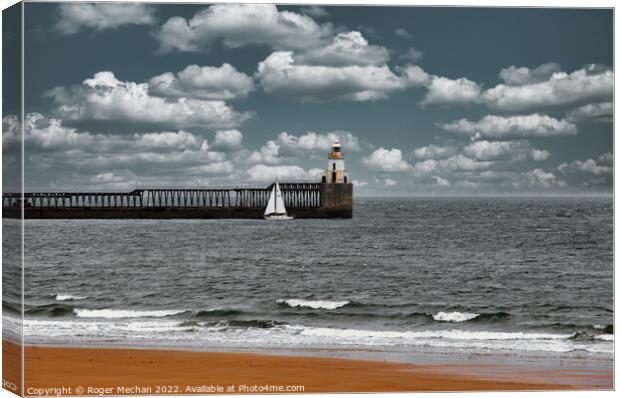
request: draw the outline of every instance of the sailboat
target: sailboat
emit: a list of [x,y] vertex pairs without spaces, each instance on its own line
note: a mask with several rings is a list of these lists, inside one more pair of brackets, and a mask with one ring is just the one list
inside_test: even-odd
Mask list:
[[277,180],[276,181],[273,188],[266,208],[264,214],[264,218],[267,220],[290,220],[294,219],[294,216],[289,216],[286,211],[279,184]]

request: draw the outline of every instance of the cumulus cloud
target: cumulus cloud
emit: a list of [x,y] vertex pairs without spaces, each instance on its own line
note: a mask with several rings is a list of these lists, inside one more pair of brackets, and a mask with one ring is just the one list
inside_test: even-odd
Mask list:
[[614,109],[613,102],[605,102],[603,103],[589,104],[580,107],[569,112],[566,117],[567,120],[573,123],[592,122],[613,122]]
[[392,72],[387,65],[377,66],[363,66],[355,65],[340,67],[295,64],[293,52],[274,52],[263,61],[259,63],[257,76],[263,89],[268,93],[283,96],[289,96],[297,98],[303,101],[325,101],[341,99],[360,101],[376,100],[386,98],[388,93],[406,88],[407,84],[406,80]]
[[451,186],[451,182],[446,179],[438,176],[433,176],[432,178],[434,179],[435,183],[436,186],[443,187],[447,187]]
[[160,43],[160,50],[165,52],[174,51],[198,51],[207,49],[215,43],[220,42],[225,46],[232,48],[252,44],[266,45],[276,50],[282,50],[303,49],[318,46],[331,36],[333,29],[330,23],[318,24],[310,16],[289,11],[279,11],[275,5],[267,4],[216,4],[208,7],[198,12],[190,19],[179,17],[170,18],[155,35]]
[[[610,68],[600,65],[592,64],[571,73],[555,72],[550,75],[547,80],[541,80],[540,76],[533,78],[531,70],[523,77],[514,77],[519,74],[514,72],[508,73],[511,85],[501,84],[484,92],[481,99],[489,108],[509,112],[522,112],[561,107],[580,106],[591,103],[611,101],[613,96],[613,72]],[[518,81],[520,85],[513,85]]]
[[535,161],[539,161],[546,160],[550,155],[549,151],[532,148],[528,142],[524,141],[489,141],[484,140],[471,143],[463,148],[463,153],[467,156],[473,159],[485,161],[492,160],[522,160],[528,157]]
[[561,72],[560,64],[550,62],[540,65],[533,69],[530,69],[526,67],[521,67],[511,66],[501,70],[499,76],[507,85],[514,86],[518,86],[542,82],[548,80],[556,73]]
[[86,28],[97,30],[114,29],[124,25],[150,25],[155,23],[154,8],[150,5],[138,3],[69,3],[58,5],[57,14],[56,28],[62,35],[74,34]]
[[280,163],[284,160],[280,156],[280,145],[273,140],[269,140],[257,151],[252,152],[249,158],[250,162],[255,163],[266,163],[271,165]]
[[431,159],[446,158],[456,154],[457,148],[453,146],[439,146],[431,144],[431,145],[421,147],[414,150],[414,157],[421,159]]
[[293,150],[316,151],[327,152],[335,140],[338,140],[346,151],[359,151],[361,147],[359,138],[351,133],[346,131],[334,131],[322,134],[314,132],[308,132],[299,136],[283,132],[278,135],[277,141],[282,147]]
[[237,149],[241,147],[242,139],[242,133],[238,130],[232,129],[230,130],[220,130],[215,133],[215,138],[213,146],[213,149],[221,151],[229,151]]
[[402,73],[403,80],[405,80],[408,86],[420,86],[425,87],[427,91],[419,105],[453,105],[474,103],[479,102],[482,88],[482,86],[464,77],[455,79],[429,74],[417,65],[410,64],[399,68]]
[[477,121],[471,121],[467,119],[462,119],[447,123],[442,123],[438,126],[447,131],[467,134],[477,139],[485,138],[502,139],[507,139],[535,137],[569,136],[577,134],[577,129],[575,125],[565,120],[559,120],[546,115],[538,114],[532,114],[530,115],[506,116],[488,115]]
[[420,67],[416,65],[408,65],[402,68],[402,72],[404,77],[409,84],[413,86],[428,86],[435,77],[427,73]]
[[149,94],[149,83],[125,82],[118,80],[112,72],[104,71],[95,74],[93,78],[86,79],[82,85],[69,87],[57,87],[51,90],[46,94],[53,99],[55,113],[66,121],[77,121],[81,122],[94,121],[104,121],[116,123],[122,122],[126,125],[136,124],[174,128],[202,127],[211,128],[225,128],[236,127],[252,116],[251,114],[237,112],[223,101],[186,98],[166,99]]
[[431,74],[423,84],[428,90],[420,105],[482,104],[493,110],[511,113],[536,112],[550,109],[580,107],[590,104],[611,102],[613,94],[613,72],[608,66],[591,64],[570,73],[562,72],[556,63],[547,63],[533,69],[513,66],[501,70],[500,76],[504,82],[494,87],[484,90],[481,85],[466,78],[452,79]]
[[563,188],[567,186],[567,182],[559,178],[554,173],[540,169],[533,169],[535,170],[528,171],[519,175],[512,184],[515,189],[522,190],[531,190],[529,191],[545,190]]
[[433,76],[430,82],[427,86],[428,91],[420,103],[423,105],[440,105],[463,104],[471,103],[477,101],[481,93],[481,87],[476,83],[466,78],[451,79],[445,77]]
[[216,67],[191,65],[176,74],[169,72],[151,78],[149,82],[149,93],[153,95],[167,97],[185,97],[216,100],[232,100],[247,97],[250,92],[254,90],[254,85],[252,77],[238,71],[228,63],[224,63],[221,67]]
[[543,161],[548,159],[551,155],[550,151],[545,150],[541,150],[534,148],[532,148],[528,154],[531,159],[535,161]]
[[[201,136],[184,130],[126,134],[105,134],[82,131],[70,126],[65,126],[61,120],[47,117],[38,113],[28,113],[24,121],[24,140],[28,150],[25,161],[25,172],[32,189],[61,187],[83,189],[94,187],[98,189],[117,189],[134,187],[138,184],[148,184],[155,185],[166,184],[179,186],[179,181],[198,184],[205,183],[204,176],[223,175],[227,170],[225,153],[208,150],[205,139]],[[9,139],[5,135],[4,150],[10,152],[18,149],[19,139]],[[3,124],[12,124],[13,117],[4,117]],[[203,167],[204,174],[192,173],[199,167]]]
[[[32,189],[51,189],[57,185],[67,189],[132,189],[139,185],[197,186],[272,182],[276,177],[282,180],[307,180],[318,181],[323,169],[301,166],[306,161],[316,164],[309,156],[329,134],[308,133],[287,142],[295,152],[289,148],[288,154],[284,157],[280,150],[281,137],[266,142],[259,150],[253,151],[243,147],[242,134],[239,130],[220,130],[216,132],[211,144],[201,135],[183,130],[140,133],[108,134],[88,132],[66,125],[59,119],[49,118],[37,113],[29,113],[25,119],[25,141],[28,148],[26,163],[26,174]],[[3,117],[3,148],[5,156],[20,149],[19,120],[14,116]],[[340,135],[355,144],[357,138],[347,133]],[[324,156],[328,148],[320,148]]]
[[365,65],[381,65],[386,63],[390,57],[388,50],[384,47],[375,45],[370,45],[360,32],[356,31],[339,33],[330,44],[302,52],[295,56],[295,60],[297,64],[330,66]]
[[296,161],[302,158],[307,157],[313,161],[322,160],[326,159],[326,154],[334,141],[337,140],[341,143],[345,151],[357,152],[362,148],[358,137],[349,132],[343,131],[334,131],[325,133],[308,132],[299,136],[285,132],[281,132],[275,139],[269,140],[259,149],[250,153],[243,154],[244,160],[252,164],[261,163],[269,165],[279,165]]
[[581,172],[591,174],[596,176],[605,175],[611,175],[613,172],[613,166],[610,164],[603,164],[606,160],[605,157],[612,154],[605,154],[605,155],[596,160],[592,159],[588,159],[583,161],[580,160],[576,160],[572,162],[566,162],[561,164],[558,168],[561,172],[568,174],[577,172]]
[[393,179],[389,178],[385,178],[384,180],[383,178],[384,187],[389,188],[394,186],[397,185],[397,181],[396,181]]
[[284,165],[274,166],[261,164],[257,164],[248,169],[247,173],[253,181],[272,182],[277,178],[281,181],[286,180],[292,180],[296,181],[303,180],[318,180],[323,170],[317,168],[315,169],[306,170],[298,165]]
[[379,148],[373,152],[368,156],[363,158],[363,163],[370,169],[374,171],[385,172],[403,172],[409,170],[410,166],[403,158],[401,149],[389,149]]

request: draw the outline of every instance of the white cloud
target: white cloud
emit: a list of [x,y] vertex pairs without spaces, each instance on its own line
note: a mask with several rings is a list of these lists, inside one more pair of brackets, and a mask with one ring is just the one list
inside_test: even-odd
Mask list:
[[575,160],[571,162],[564,162],[557,167],[557,171],[563,178],[569,182],[570,186],[586,189],[589,191],[593,189],[608,191],[613,187],[613,179],[614,175],[613,164],[613,156],[610,152],[600,155],[595,159],[591,158],[584,160]]
[[562,163],[557,169],[565,173],[575,172],[578,171],[587,173],[598,176],[599,175],[611,175],[613,171],[613,167],[599,164],[598,162],[593,159],[588,159],[584,161],[578,160],[568,163]]
[[349,132],[343,131],[335,131],[323,134],[312,132],[308,132],[302,135],[298,136],[283,132],[278,135],[277,142],[284,148],[295,150],[328,152],[335,139],[339,141],[345,151],[359,151],[361,148],[359,138]]
[[247,174],[252,181],[271,182],[277,178],[281,181],[292,180],[317,180],[323,171],[320,169],[314,169],[306,170],[300,166],[296,165],[287,165],[273,166],[261,164],[258,164],[251,167],[247,170]]
[[444,77],[433,76],[430,82],[427,86],[428,91],[420,103],[423,105],[438,105],[465,104],[474,102],[479,99],[481,92],[480,86],[476,83],[466,78],[452,79]]
[[414,156],[420,159],[431,159],[446,158],[451,156],[455,154],[458,149],[452,146],[439,146],[431,144],[431,145],[421,147],[414,150]]
[[282,160],[280,157],[280,145],[272,140],[268,140],[258,151],[254,151],[249,157],[250,162],[255,163],[279,164]]
[[299,64],[309,65],[338,66],[358,65],[362,66],[369,65],[383,65],[389,60],[390,56],[388,51],[385,47],[374,45],[370,45],[360,32],[355,31],[341,33],[335,36],[331,44],[302,52],[294,56],[295,62]]
[[573,110],[567,114],[566,119],[572,123],[591,122],[613,122],[614,109],[613,102],[606,102],[604,103],[598,103],[585,105]]
[[187,175],[203,175],[228,176],[232,174],[235,170],[235,166],[229,161],[220,161],[211,163],[193,166],[187,169]]
[[524,79],[515,79],[525,84],[519,85],[511,85],[501,84],[484,92],[482,96],[482,101],[493,109],[510,112],[523,112],[558,107],[579,106],[590,103],[610,101],[613,95],[613,71],[606,67],[599,65],[590,65],[569,74],[562,72],[556,72],[551,75],[548,80],[526,83],[532,81],[531,74]]
[[[223,176],[229,171],[234,171],[227,162],[225,153],[210,151],[203,137],[183,130],[128,134],[97,134],[67,126],[59,119],[48,118],[38,113],[30,113],[25,116],[24,139],[27,147],[25,172],[31,184],[31,189],[61,187],[84,189],[93,186],[99,189],[128,189],[140,184],[159,185],[163,184],[178,185],[180,180],[184,183],[206,184],[203,175],[213,175]],[[8,140],[3,143],[5,151],[14,151],[19,141]],[[8,124],[13,118],[5,118],[2,124]]]
[[438,124],[441,128],[448,131],[467,134],[477,139],[486,138],[504,139],[534,137],[568,136],[577,134],[577,129],[575,125],[564,120],[558,120],[546,115],[536,114],[529,115],[507,116],[487,115],[480,120],[475,122],[465,119],[461,119],[450,123]]
[[[421,82],[428,90],[420,105],[482,104],[494,110],[513,113],[532,112],[539,112],[546,109],[575,107],[611,101],[613,94],[613,70],[603,65],[591,64],[571,73],[561,72],[557,64],[547,63],[533,69],[512,66],[501,70],[500,76],[505,82],[484,91],[481,85],[466,78],[453,79],[427,74],[427,80]],[[596,108],[589,108],[583,112],[595,112]],[[424,76],[420,72],[417,76]]]
[[190,19],[179,17],[170,18],[155,35],[160,42],[160,51],[198,51],[209,48],[213,44],[220,41],[227,47],[238,47],[250,44],[256,44],[267,45],[276,50],[304,49],[317,46],[325,41],[332,33],[332,25],[327,23],[319,25],[309,16],[289,11],[279,11],[275,5],[269,4],[217,4],[208,7],[198,12]]
[[534,148],[530,150],[529,155],[530,158],[535,161],[543,161],[548,159],[551,155],[549,151],[545,150],[541,150]]
[[521,67],[511,66],[501,70],[499,76],[507,85],[514,86],[518,86],[542,82],[548,80],[556,73],[561,72],[560,66],[556,63],[549,62],[551,63],[542,64],[532,70],[526,67]]
[[176,74],[169,72],[151,78],[149,82],[149,92],[154,95],[169,97],[185,97],[218,100],[230,100],[244,98],[254,89],[253,79],[249,76],[238,71],[228,63],[224,63],[221,67],[216,67],[192,65],[188,66],[183,70]]
[[529,158],[535,161],[540,161],[548,159],[550,155],[549,151],[532,148],[528,142],[524,141],[489,141],[483,140],[471,143],[463,148],[463,154],[473,159],[485,161],[494,160],[521,161]]
[[425,86],[429,85],[434,77],[425,72],[422,68],[416,65],[408,65],[402,68],[403,75],[406,80],[410,85],[417,86]]
[[215,133],[215,138],[213,146],[213,149],[221,151],[229,151],[239,149],[241,145],[242,141],[242,133],[234,128],[230,130],[220,130]]
[[394,30],[394,34],[401,37],[409,39],[413,38],[412,37],[411,35],[406,29],[402,28],[398,28]]
[[342,99],[361,101],[377,100],[386,98],[388,93],[406,88],[408,83],[402,78],[394,74],[387,65],[379,66],[360,66],[356,65],[341,67],[305,65],[295,64],[292,52],[274,52],[263,61],[259,63],[257,76],[263,89],[268,93],[283,96],[292,96],[304,101],[324,101]]
[[438,176],[433,176],[433,178],[435,181],[435,185],[442,187],[447,187],[451,186],[451,182],[446,179]]
[[61,34],[75,34],[85,28],[89,28],[97,30],[114,29],[124,25],[150,25],[155,23],[154,12],[154,8],[149,5],[137,3],[70,3],[72,4],[58,4],[56,28]]
[[458,154],[447,159],[438,161],[439,166],[451,172],[474,172],[492,169],[498,162],[493,161],[472,159],[462,154]]
[[489,141],[483,140],[474,142],[468,145],[463,149],[463,153],[469,157],[478,160],[509,160],[525,151],[529,151],[529,145],[522,141]]
[[225,128],[236,127],[249,118],[250,114],[237,112],[222,101],[179,98],[172,100],[149,95],[149,83],[122,82],[118,80],[112,72],[105,71],[96,73],[93,78],[86,79],[81,86],[76,86],[68,88],[56,87],[46,94],[53,99],[56,113],[65,120],[72,121],[104,121],[133,123],[165,126],[175,128],[200,127],[217,128]]
[[180,150],[188,148],[198,148],[201,144],[203,140],[190,133],[182,130],[177,132],[160,132],[156,133],[134,134],[134,138],[137,145],[145,149],[154,148],[172,148]]
[[409,170],[410,166],[402,157],[402,153],[400,149],[389,149],[379,148],[370,155],[362,160],[364,164],[374,171],[387,172],[401,172]]
[[384,182],[384,186],[387,188],[393,187],[393,186],[397,185],[397,181],[394,180],[390,178],[386,178],[382,181]]
[[538,190],[542,189],[544,190],[558,188],[563,188],[567,186],[567,182],[557,177],[554,173],[545,171],[541,169],[535,169],[521,174],[513,183],[513,187],[520,190]]
[[453,175],[453,173],[472,172],[479,172],[489,170],[496,166],[497,162],[493,161],[483,161],[470,158],[462,154],[457,154],[446,159],[442,159],[438,160],[434,159],[427,159],[423,161],[416,162],[411,168],[412,174],[419,177],[431,177],[434,175],[442,175],[445,177],[449,177]]

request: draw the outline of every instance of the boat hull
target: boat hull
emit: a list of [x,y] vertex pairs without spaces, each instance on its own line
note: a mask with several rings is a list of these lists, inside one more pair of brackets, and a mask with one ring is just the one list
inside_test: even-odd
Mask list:
[[275,215],[265,215],[264,218],[265,220],[280,221],[292,220],[296,217],[292,216],[284,215],[277,215],[273,214]]

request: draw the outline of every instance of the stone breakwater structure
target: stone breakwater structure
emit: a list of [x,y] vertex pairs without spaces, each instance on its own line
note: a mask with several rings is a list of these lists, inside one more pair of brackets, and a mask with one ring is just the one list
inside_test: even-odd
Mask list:
[[[274,184],[261,187],[176,188],[141,188],[128,192],[3,192],[3,218],[76,219],[188,219],[235,218],[262,219],[264,211]],[[344,153],[339,142],[335,141],[331,146],[326,170],[321,177],[321,182],[281,182],[280,186],[284,203],[288,213],[296,218],[352,218],[353,184],[349,182],[344,163]]]
[[[23,218],[74,219],[185,219],[236,218],[262,219],[273,184],[261,187],[182,188],[142,188],[127,192],[25,192],[3,193],[3,218],[21,218],[23,213]],[[280,184],[285,205],[289,213],[297,218],[352,218],[352,209],[353,184],[349,183],[328,183],[284,182]]]

